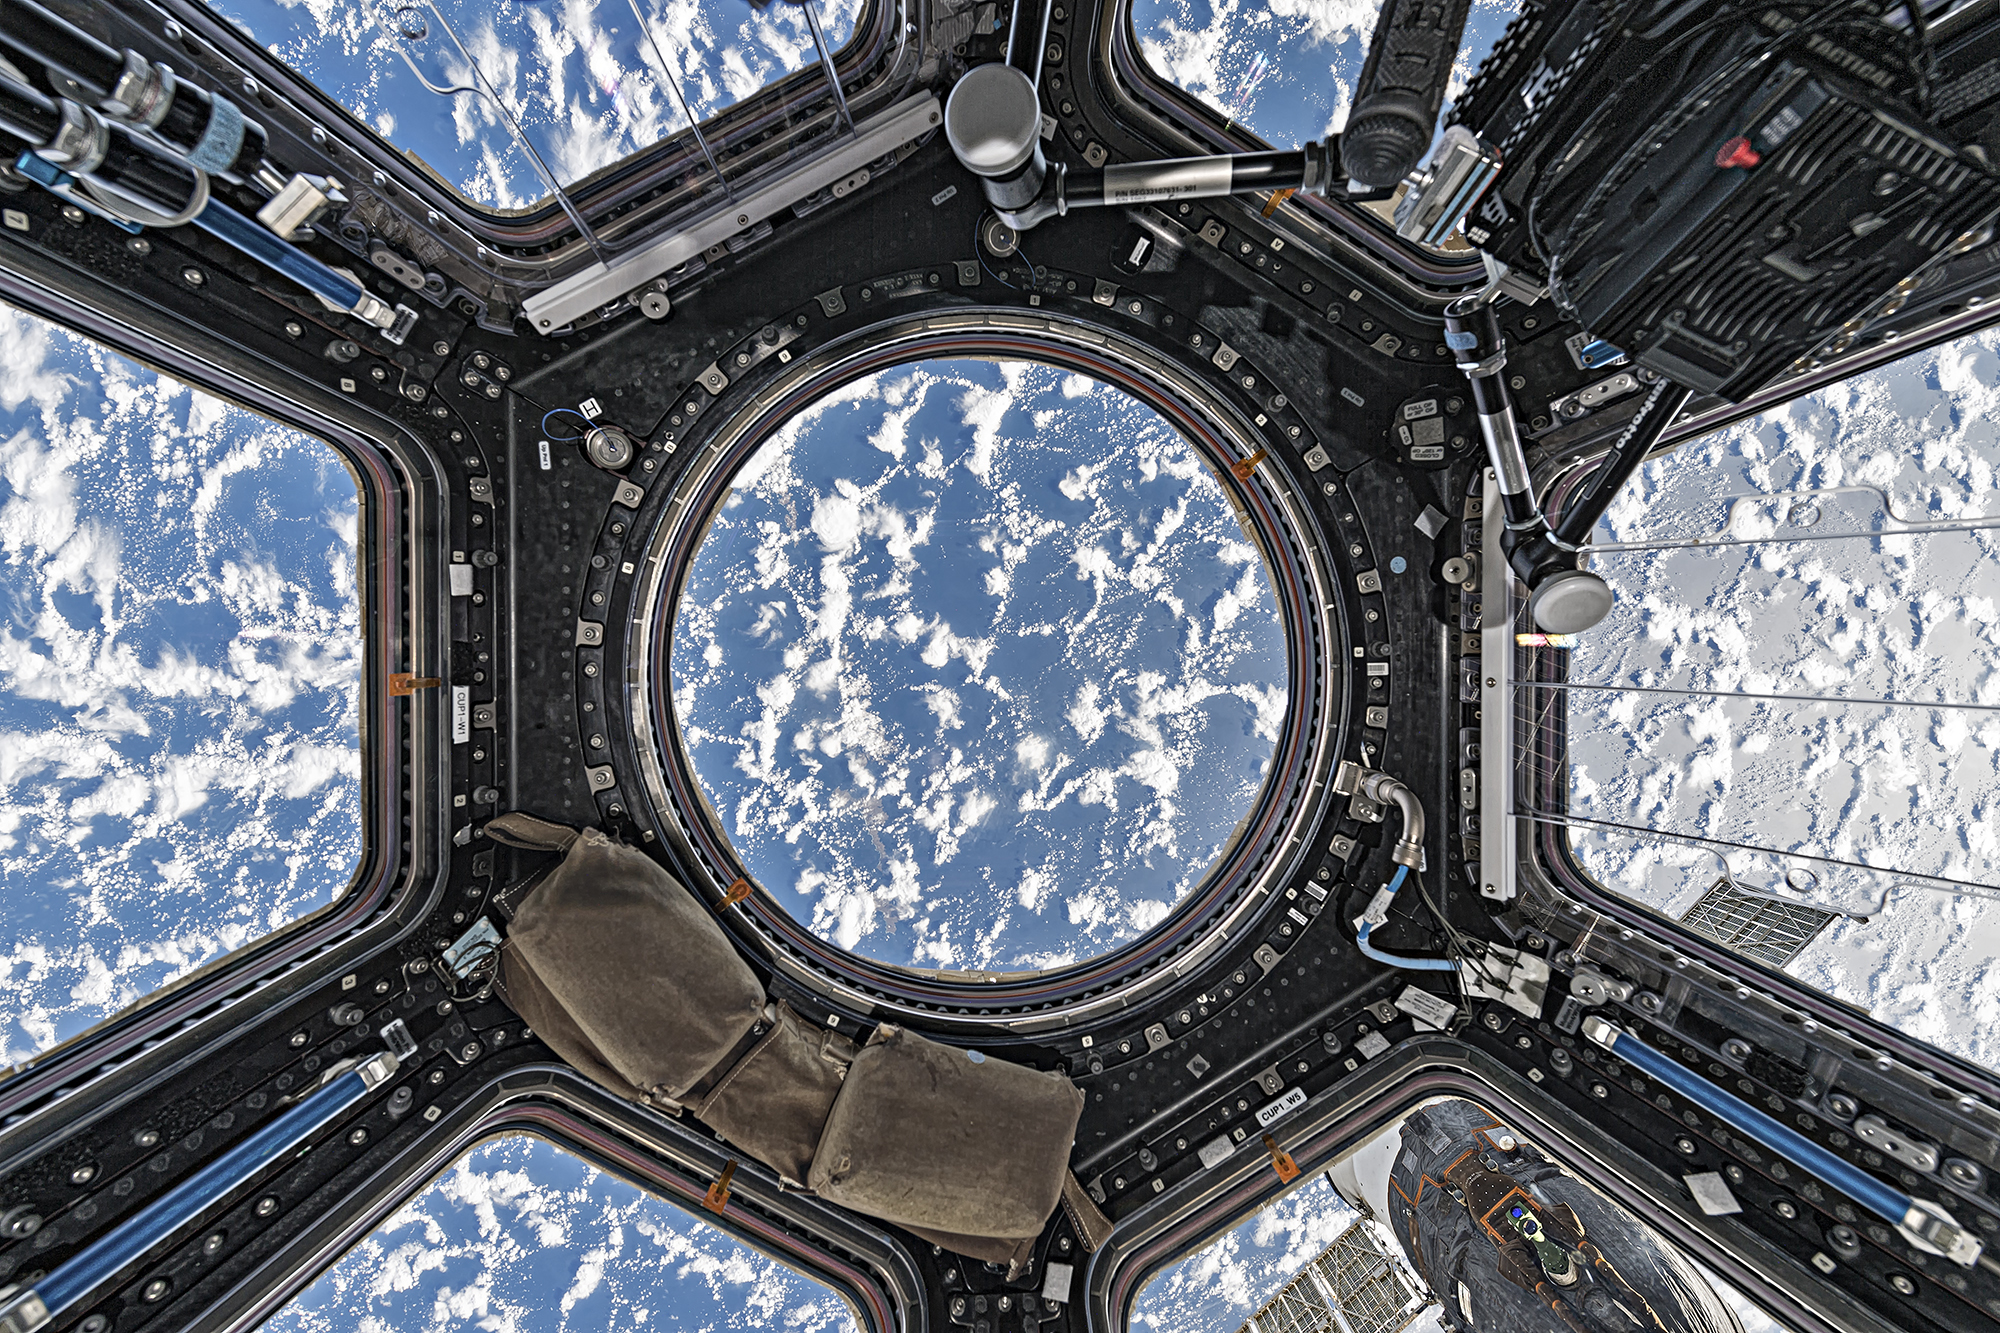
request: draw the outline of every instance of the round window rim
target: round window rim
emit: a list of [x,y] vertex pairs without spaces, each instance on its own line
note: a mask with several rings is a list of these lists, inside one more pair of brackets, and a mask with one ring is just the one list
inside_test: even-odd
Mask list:
[[[1285,469],[1241,464],[1264,456],[1260,435],[1245,415],[1207,380],[1118,332],[1061,315],[1025,317],[1015,311],[960,307],[852,331],[790,360],[786,371],[747,402],[722,402],[709,431],[686,444],[694,453],[649,532],[627,629],[626,707],[652,821],[671,852],[751,952],[809,992],[862,1012],[1025,1032],[1062,1027],[1130,1007],[1142,996],[1181,978],[1244,935],[1282,896],[1322,816],[1322,774],[1340,751],[1351,723],[1342,662],[1348,650],[1347,618],[1306,501]],[[897,366],[942,359],[1025,361],[1084,375],[1123,392],[1155,412],[1204,459],[1264,564],[1284,630],[1287,696],[1284,726],[1256,798],[1202,878],[1153,926],[1122,943],[1063,967],[1027,972],[927,969],[880,962],[821,939],[751,878],[685,752],[667,671],[688,568],[741,467],[785,422],[848,383]]]

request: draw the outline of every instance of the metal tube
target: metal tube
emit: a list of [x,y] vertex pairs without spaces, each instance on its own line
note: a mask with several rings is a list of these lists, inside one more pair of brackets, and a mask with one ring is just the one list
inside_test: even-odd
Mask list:
[[1587,1038],[1732,1127],[1841,1191],[1894,1225],[1916,1235],[1964,1267],[1975,1263],[1982,1247],[1977,1238],[1963,1233],[1952,1223],[1919,1206],[1912,1197],[1888,1185],[1762,1111],[1689,1070],[1670,1057],[1597,1015],[1585,1019],[1581,1029]]
[[473,72],[482,92],[501,114],[515,141],[530,161],[545,187],[557,201],[584,242],[608,265],[611,256],[541,156],[528,139],[513,111],[502,99],[434,0],[426,0],[426,6]]
[[47,1319],[55,1319],[136,1262],[173,1233],[291,1151],[396,1073],[397,1059],[385,1051],[331,1081],[126,1220],[36,1284],[33,1293],[47,1309]]
[[810,31],[821,62],[828,78],[841,121],[850,135],[855,133],[854,122],[848,106],[831,51],[824,37],[818,14],[815,0],[802,0]]
[[1558,543],[1575,548],[1586,541],[1609,506],[1637,470],[1692,392],[1663,380],[1658,382],[1627,426],[1610,455],[1589,484],[1588,489],[1568,506],[1554,532]]
[[719,164],[686,99],[677,74],[667,60],[653,32],[652,27],[639,8],[638,0],[628,0],[636,21],[660,64],[675,99],[688,121],[693,138],[711,170],[721,184],[727,198],[733,198],[733,191]]
[[304,287],[307,291],[380,327],[389,328],[394,322],[393,309],[341,273],[220,202],[213,200],[193,218],[191,223]]
[[1008,34],[1005,63],[1027,75],[1032,84],[1038,88],[1043,59],[1047,44],[1047,32],[1054,0],[1015,0]]
[[1507,363],[1504,340],[1493,305],[1459,301],[1445,308],[1446,343],[1455,353],[1458,369],[1466,375],[1491,464],[1498,479],[1504,513],[1509,527],[1524,530],[1545,524],[1534,495],[1511,396],[1503,374]]

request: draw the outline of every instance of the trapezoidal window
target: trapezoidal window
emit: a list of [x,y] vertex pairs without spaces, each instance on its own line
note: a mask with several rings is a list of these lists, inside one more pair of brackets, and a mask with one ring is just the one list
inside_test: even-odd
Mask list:
[[547,1331],[719,1328],[807,1333],[853,1333],[859,1326],[848,1303],[833,1290],[741,1244],[690,1214],[540,1139],[516,1133],[476,1146],[262,1326],[271,1333],[400,1333],[477,1328]]
[[[718,114],[821,59],[811,26],[817,18],[827,53],[837,54],[864,24],[865,0],[821,0],[754,5],[745,0],[500,0],[489,4],[458,0],[379,0],[359,6],[310,5],[276,0],[217,0],[216,9],[238,28],[471,203],[502,212],[531,209],[550,196],[550,186],[567,187]],[[823,71],[810,79],[822,100],[829,91]],[[722,188],[709,172],[699,189]]]
[[[1136,1333],[1438,1333],[1440,1329],[1608,1329],[1642,1327],[1628,1312],[1644,1299],[1659,1327],[1703,1333],[1781,1333],[1755,1306],[1528,1140],[1473,1103],[1458,1098],[1435,1098],[1393,1123],[1319,1175],[1308,1176],[1240,1222],[1154,1274],[1134,1298],[1127,1327]],[[1536,1263],[1568,1281],[1542,1281],[1535,1291],[1499,1273],[1499,1243],[1537,1232],[1550,1242],[1572,1218],[1609,1259],[1609,1269],[1587,1269],[1552,1245],[1535,1247]],[[1508,1192],[1490,1211],[1470,1211],[1442,1182],[1467,1159]],[[1259,1153],[1255,1137],[1232,1151]],[[1545,1302],[1549,1293],[1560,1293],[1560,1312]]]
[[964,358],[907,363],[863,377],[811,404],[765,441],[738,472],[692,562],[676,613],[669,679],[681,740],[716,821],[750,877],[819,938],[878,962],[1002,978],[1100,956],[1157,926],[1211,872],[1258,801],[1287,712],[1286,642],[1265,562],[1207,460],[1149,406],[1087,376],[1031,362]]
[[358,706],[362,653],[356,546],[359,505],[356,481],[329,446],[163,377],[58,327],[0,305],[0,732],[0,943],[6,1008],[0,1061],[14,1063],[66,1040],[158,988],[333,901],[348,887],[362,856]]
[[[1130,19],[1141,57],[1153,76],[1188,93],[1228,126],[1244,128],[1267,144],[1288,149],[1343,130],[1381,6],[1378,0],[1303,5],[1293,0],[1131,0]],[[1520,7],[1517,0],[1474,0],[1447,93],[1445,114]]]
[[1879,1021],[1990,1068],[2000,1064],[2000,996],[1990,984],[2000,943],[2000,631],[2000,505],[1994,504],[2000,335],[1991,330],[1912,356],[1681,447],[1645,466],[1599,525],[1588,559],[1617,595],[1613,613],[1569,650],[1545,650],[1550,687],[1522,692],[1521,708],[1567,710],[1568,769],[1554,790],[1533,793],[1532,818],[1565,826],[1576,862],[1600,883],[1870,1013]]

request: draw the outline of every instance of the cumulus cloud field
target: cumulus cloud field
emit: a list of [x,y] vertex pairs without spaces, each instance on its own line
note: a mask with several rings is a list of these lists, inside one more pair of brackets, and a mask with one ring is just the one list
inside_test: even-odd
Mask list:
[[567,1333],[571,1330],[660,1329],[683,1333],[723,1333],[727,1330],[785,1330],[789,1333],[851,1333],[857,1327],[843,1297],[666,1203],[539,1139],[515,1135],[479,1145],[262,1326],[273,1333],[434,1333],[474,1329],[487,1333]]
[[[1381,5],[1378,0],[1132,0],[1131,19],[1141,52],[1154,73],[1275,146],[1288,149],[1344,129]],[[1447,93],[1447,110],[1518,9],[1517,0],[1474,0]]]
[[1287,706],[1284,640],[1267,574],[1211,470],[1152,410],[1094,380],[1027,363],[966,360],[912,363],[847,386],[786,424],[747,464],[696,557],[678,614],[671,664],[673,700],[689,753],[721,823],[758,881],[819,936],[883,961],[927,967],[1005,970],[1063,965],[1136,937],[1201,880],[1260,789]]
[[349,882],[360,856],[358,701],[361,656],[356,583],[357,487],[330,448],[169,380],[40,321],[0,305],[0,951],[0,1063],[14,1063],[85,1029],[167,982],[332,900]]
[[[1771,854],[1728,852],[1731,870],[1746,887],[1786,891],[1786,871],[1803,867],[1819,877],[1793,896],[1871,917],[1838,920],[1788,968],[1795,975],[1926,1041],[1991,1066],[2000,1053],[2000,620],[2000,527],[1900,535],[1884,531],[1885,513],[1909,523],[1960,525],[2000,516],[1992,491],[2000,447],[2000,333],[1988,331],[1871,373],[1685,446],[1646,467],[1605,516],[1598,543],[1689,543],[1664,550],[1605,552],[1592,560],[1617,593],[1617,609],[1572,655],[1572,680],[1652,688],[1812,696],[1829,702],[1571,692],[1572,810],[1596,819],[1771,849]],[[1635,835],[1577,832],[1575,845],[1605,884],[1680,915],[1722,872],[1716,852]],[[1803,862],[1785,852],[1859,864],[1862,870]],[[1950,882],[1923,888],[1912,873]]]
[[[789,1],[755,6],[747,0],[637,0],[556,0],[438,0],[435,15],[425,0],[379,0],[357,5],[325,0],[218,0],[216,10],[400,149],[414,154],[473,202],[501,209],[528,208],[549,194],[531,157],[517,145],[508,121],[514,119],[559,184],[568,185],[688,126],[681,99],[700,121],[818,58],[803,9]],[[828,47],[837,51],[852,35],[861,0],[817,0]],[[476,88],[444,97],[432,89]]]

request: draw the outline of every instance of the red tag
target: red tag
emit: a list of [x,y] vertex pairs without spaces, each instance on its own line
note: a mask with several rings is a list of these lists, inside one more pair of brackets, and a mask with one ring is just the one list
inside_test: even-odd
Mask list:
[[1753,168],[1760,164],[1762,157],[1745,136],[1737,136],[1727,141],[1718,151],[1715,158],[1716,165],[1721,168]]

